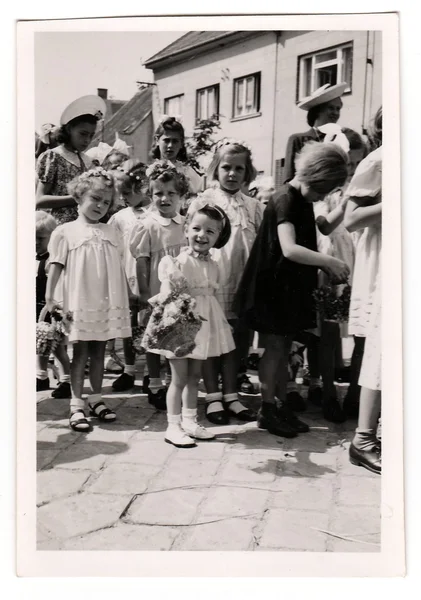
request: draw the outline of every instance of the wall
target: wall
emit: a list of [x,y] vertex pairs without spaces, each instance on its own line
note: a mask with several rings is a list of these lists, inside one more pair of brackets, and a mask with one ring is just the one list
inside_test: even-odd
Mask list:
[[[367,65],[367,85],[365,85],[366,79],[367,31],[313,31],[307,32],[289,31],[282,33],[279,42],[278,80],[276,94],[276,107],[275,128],[276,132],[275,149],[275,159],[281,159],[285,157],[285,150],[288,137],[293,133],[303,132],[309,129],[306,120],[306,112],[298,108],[296,104],[296,95],[298,72],[298,57],[311,52],[348,42],[353,40],[353,61],[352,92],[343,96],[343,108],[341,112],[340,124],[354,129],[362,134],[362,127],[367,125],[381,103],[381,79],[382,65],[381,32],[369,32],[369,41],[368,56],[373,60],[373,65]],[[365,111],[364,115],[364,90],[366,86]]]
[[141,161],[149,164],[151,161],[149,154],[152,145],[153,133],[153,119],[151,113],[137,128],[131,135],[126,135],[119,133],[119,137],[129,145],[133,147],[132,149],[133,155]]
[[[196,90],[219,83],[220,87],[220,102],[221,128],[218,137],[226,136],[246,140],[252,149],[257,169],[263,171],[270,172],[272,160],[271,153],[271,141],[273,134],[274,90],[276,59],[276,34],[272,32],[259,33],[253,38],[201,55],[182,63],[154,72],[157,85],[153,102],[155,122],[163,112],[165,98],[184,93],[183,120],[187,135],[191,135],[195,123],[196,103]],[[260,116],[243,118],[239,120],[232,120],[233,100],[233,79],[255,72],[261,72],[261,87]]]

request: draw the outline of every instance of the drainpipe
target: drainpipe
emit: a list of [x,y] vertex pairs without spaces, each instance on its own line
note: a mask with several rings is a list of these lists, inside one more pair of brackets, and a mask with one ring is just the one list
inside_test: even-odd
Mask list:
[[278,44],[280,32],[276,32],[276,38],[275,45],[276,43],[275,54],[275,70],[274,83],[273,106],[273,117],[272,128],[271,151],[271,176],[274,177],[275,175],[274,158],[275,136],[276,111],[276,107],[277,95],[276,95],[278,75]]
[[366,121],[366,110],[367,88],[368,70],[368,66],[371,61],[369,58],[369,31],[367,31],[366,52],[365,71],[364,86],[363,103],[362,120],[362,124],[361,129],[363,134],[365,135],[367,134]]

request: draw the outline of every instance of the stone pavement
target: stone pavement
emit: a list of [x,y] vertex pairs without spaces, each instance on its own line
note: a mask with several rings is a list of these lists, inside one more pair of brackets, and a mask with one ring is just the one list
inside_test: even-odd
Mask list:
[[[110,385],[115,376],[107,375],[103,385],[107,405],[117,410],[118,421],[107,425],[95,421],[93,431],[88,434],[75,433],[68,428],[68,400],[54,400],[47,391],[37,393],[37,478],[38,550],[242,550],[342,552],[376,552],[380,550],[380,477],[349,464],[347,452],[356,421],[349,421],[342,425],[329,424],[321,418],[317,409],[309,407],[302,417],[311,427],[310,432],[290,440],[278,438],[258,429],[256,423],[242,424],[233,420],[229,426],[212,426],[217,437],[215,441],[199,442],[195,449],[177,449],[163,441],[167,415],[150,406],[138,386],[129,394],[112,394]],[[258,396],[246,398],[252,407],[258,408]],[[199,416],[204,416],[203,398],[199,399]]]

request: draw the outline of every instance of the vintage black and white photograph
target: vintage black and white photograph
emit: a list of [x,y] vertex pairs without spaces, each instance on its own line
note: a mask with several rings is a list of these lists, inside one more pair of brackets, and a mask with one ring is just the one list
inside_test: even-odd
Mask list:
[[[84,22],[83,26],[33,28],[33,92],[26,101],[34,147],[24,175],[35,207],[26,217],[33,232],[25,289],[32,293],[29,311],[34,333],[32,397],[37,402],[32,427],[36,434],[36,553],[76,551],[162,551],[162,555],[187,551],[337,555],[339,561],[374,560],[382,554],[382,468],[388,471],[387,456],[400,453],[400,440],[382,462],[382,388],[382,305],[382,245],[401,243],[385,237],[382,215],[383,159],[390,149],[383,150],[384,61],[388,38],[383,21],[368,28],[363,17],[355,28],[342,16],[343,26],[307,26],[275,19],[258,29],[251,18],[236,29],[209,28],[205,18],[194,24],[174,18],[174,25],[126,19],[126,26]],[[399,177],[398,159],[392,176]]]

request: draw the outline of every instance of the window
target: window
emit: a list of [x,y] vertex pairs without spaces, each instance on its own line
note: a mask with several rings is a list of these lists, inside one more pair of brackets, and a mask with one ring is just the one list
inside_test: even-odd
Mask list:
[[219,116],[219,84],[197,90],[196,95],[196,119],[197,121],[209,119],[214,116]]
[[328,49],[309,55],[299,57],[299,70],[298,101],[310,95],[317,89],[326,84],[334,85],[338,83],[346,83],[349,85],[344,92],[350,92],[352,87],[352,67],[353,49],[352,42],[348,44]]
[[234,80],[234,94],[233,117],[241,117],[259,113],[260,107],[260,86],[261,80],[260,73],[256,73],[240,78]]
[[167,98],[164,101],[164,114],[175,117],[176,116],[182,116],[183,112],[183,102],[184,94],[179,95]]

